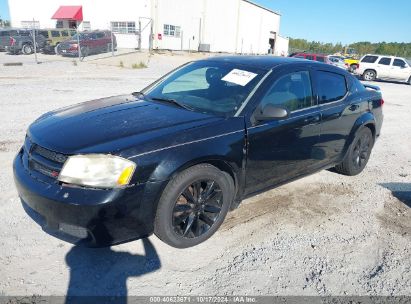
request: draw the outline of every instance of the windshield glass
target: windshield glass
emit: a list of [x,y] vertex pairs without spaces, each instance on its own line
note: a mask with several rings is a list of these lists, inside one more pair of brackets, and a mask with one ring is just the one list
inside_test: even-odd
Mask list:
[[411,68],[411,59],[406,59],[406,61]]
[[155,101],[161,99],[173,100],[195,111],[223,116],[233,116],[237,111],[256,85],[267,72],[256,68],[227,62],[215,62],[206,60],[192,63],[185,66],[166,77],[156,85],[144,92],[146,99]]

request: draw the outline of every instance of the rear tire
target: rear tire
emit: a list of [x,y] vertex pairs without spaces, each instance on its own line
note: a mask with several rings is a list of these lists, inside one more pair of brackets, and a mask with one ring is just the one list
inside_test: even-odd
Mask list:
[[56,55],[60,55],[61,53],[60,48],[60,44],[57,44],[54,49]]
[[164,242],[171,246],[178,248],[185,248],[194,246],[206,240],[214,234],[222,223],[230,207],[234,195],[233,191],[234,185],[232,178],[224,172],[209,164],[200,164],[187,169],[171,179],[162,194],[158,206],[154,226],[154,233]]
[[353,176],[357,175],[363,171],[369,159],[374,143],[374,138],[370,128],[364,127],[357,131],[356,135],[348,150],[343,162],[335,167],[336,172],[349,176]]
[[33,47],[31,44],[24,44],[22,47],[22,53],[26,55],[29,55],[33,53],[34,52]]
[[366,70],[363,75],[363,79],[367,81],[373,81],[375,80],[377,75],[375,71],[373,70]]

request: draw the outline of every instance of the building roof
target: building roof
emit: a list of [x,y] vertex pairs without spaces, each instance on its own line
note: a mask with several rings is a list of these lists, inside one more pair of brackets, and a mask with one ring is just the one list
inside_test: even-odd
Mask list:
[[280,17],[281,15],[281,14],[275,11],[265,7],[254,2],[249,0],[241,0],[243,1],[251,4],[263,9],[275,14],[279,15]]
[[67,20],[71,20],[82,21],[83,19],[82,6],[60,6],[56,12],[54,14],[51,19]]

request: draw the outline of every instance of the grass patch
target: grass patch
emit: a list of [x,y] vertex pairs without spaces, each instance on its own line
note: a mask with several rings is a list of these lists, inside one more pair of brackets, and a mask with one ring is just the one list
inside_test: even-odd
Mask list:
[[132,68],[135,69],[140,69],[147,68],[147,65],[141,61],[137,64],[137,63],[132,65]]

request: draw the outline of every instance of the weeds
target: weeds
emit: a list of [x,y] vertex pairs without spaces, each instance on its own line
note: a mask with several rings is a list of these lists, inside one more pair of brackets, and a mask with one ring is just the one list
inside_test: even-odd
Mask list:
[[144,62],[140,61],[137,65],[137,63],[132,65],[132,68],[135,69],[140,69],[147,68],[147,66]]

